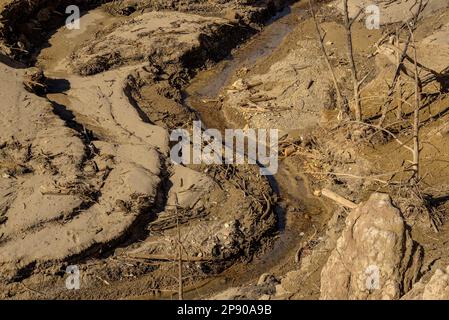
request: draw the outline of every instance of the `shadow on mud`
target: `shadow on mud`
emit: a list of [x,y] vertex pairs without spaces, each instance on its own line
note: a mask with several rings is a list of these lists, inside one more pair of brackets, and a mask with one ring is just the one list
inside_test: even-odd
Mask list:
[[46,81],[47,89],[47,93],[52,94],[62,93],[66,92],[70,90],[71,86],[69,81],[65,79],[47,79]]

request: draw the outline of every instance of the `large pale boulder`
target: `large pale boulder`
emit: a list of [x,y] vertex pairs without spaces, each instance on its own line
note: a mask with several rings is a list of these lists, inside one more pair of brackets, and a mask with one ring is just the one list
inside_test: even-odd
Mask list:
[[445,269],[437,269],[428,282],[421,281],[413,287],[414,288],[401,299],[406,300],[449,300],[449,266]]
[[399,210],[392,205],[390,197],[386,194],[374,193],[367,202],[362,204],[348,215],[345,228],[322,271],[321,278],[321,299],[398,299],[411,288],[412,284],[417,280],[422,261],[422,248],[416,243],[412,239]]

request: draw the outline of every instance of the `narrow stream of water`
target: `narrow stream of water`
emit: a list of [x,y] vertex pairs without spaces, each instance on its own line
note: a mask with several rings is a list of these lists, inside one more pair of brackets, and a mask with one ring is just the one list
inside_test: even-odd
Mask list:
[[238,70],[244,67],[249,69],[259,61],[267,57],[274,52],[274,50],[280,46],[285,37],[291,33],[298,24],[300,19],[305,16],[304,3],[298,3],[294,5],[287,7],[270,20],[263,30],[246,43],[242,45],[237,49],[226,59],[222,61],[212,68],[201,72],[193,79],[185,91],[185,104],[194,110],[197,111],[202,121],[210,128],[215,128],[220,130],[224,130],[226,126],[226,122],[217,106],[216,100],[220,93],[226,86],[230,84],[235,77]]
[[[305,222],[301,215],[307,214],[320,218],[316,219],[322,222],[326,220],[328,213],[322,202],[313,197],[303,176],[298,175],[296,164],[280,162],[278,174],[270,178],[273,187],[280,197],[280,202],[276,210],[279,220],[279,234],[271,250],[246,265],[235,265],[214,279],[207,281],[203,287],[196,287],[187,294],[191,298],[199,298],[212,292],[218,292],[230,287],[256,281],[258,276],[266,272],[281,273],[295,268],[294,263],[294,256],[302,241],[301,232],[307,234],[319,227],[320,222],[315,221]],[[206,127],[222,130],[234,127],[227,122],[220,109],[219,96],[222,91],[236,79],[236,73],[243,67],[250,68],[263,59],[271,55],[282,43],[285,38],[295,29],[306,14],[305,4],[301,2],[287,8],[276,16],[263,30],[248,42],[236,50],[226,59],[210,69],[199,73],[193,80],[185,92],[185,102],[187,106],[197,112]],[[287,210],[292,208],[299,209],[292,213]]]

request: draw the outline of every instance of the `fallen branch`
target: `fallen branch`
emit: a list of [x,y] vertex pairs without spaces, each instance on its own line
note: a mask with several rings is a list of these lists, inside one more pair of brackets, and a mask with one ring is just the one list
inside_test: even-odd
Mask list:
[[323,196],[332,200],[342,206],[350,209],[354,209],[358,207],[358,205],[351,201],[327,189],[324,189],[320,190],[316,190],[314,193],[315,196],[319,197]]

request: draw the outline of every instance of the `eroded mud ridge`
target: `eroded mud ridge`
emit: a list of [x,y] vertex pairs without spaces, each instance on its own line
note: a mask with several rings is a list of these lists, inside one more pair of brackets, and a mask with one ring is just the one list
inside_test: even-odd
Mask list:
[[[231,49],[255,31],[256,23],[260,24],[278,9],[273,3],[260,2],[245,6],[232,2],[187,3],[183,6],[147,1],[119,1],[87,12],[80,20],[81,30],[72,31],[63,27],[50,34],[52,17],[67,3],[62,1],[5,1],[2,5],[3,50],[0,73],[2,108],[0,152],[1,167],[0,258],[2,297],[70,297],[65,288],[63,276],[67,265],[77,264],[83,274],[84,290],[80,297],[124,297],[168,290],[176,284],[174,262],[178,256],[179,240],[183,245],[186,285],[223,270],[238,260],[247,260],[264,248],[265,240],[276,231],[275,198],[267,179],[259,175],[259,168],[226,166],[198,167],[173,166],[169,158],[169,129],[189,126],[196,115],[181,103],[181,90],[197,69],[225,57]],[[116,281],[137,282],[131,291],[97,292],[96,286]],[[37,68],[28,69],[10,57],[36,64]],[[78,1],[85,9],[100,2]],[[19,24],[23,21],[30,21],[24,30]],[[38,38],[29,30],[40,30]],[[26,282],[37,290],[28,291]],[[171,11],[153,11],[170,7]]]

